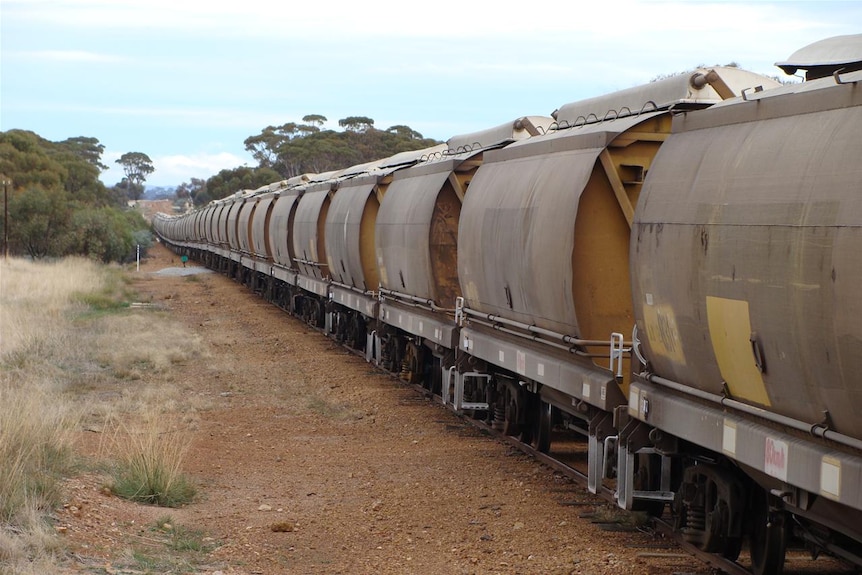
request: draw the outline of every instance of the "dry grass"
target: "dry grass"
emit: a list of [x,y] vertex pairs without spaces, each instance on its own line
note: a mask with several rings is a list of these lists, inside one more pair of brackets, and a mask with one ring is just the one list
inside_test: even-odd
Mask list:
[[48,265],[14,259],[0,263],[0,354],[0,360],[8,366],[21,368],[43,364],[66,354],[66,350],[74,346],[73,334],[62,327],[67,315],[75,310],[84,311],[87,306],[83,303],[76,303],[73,299],[75,293],[94,292],[102,286],[104,281],[96,265],[86,260],[66,260]]
[[49,509],[60,501],[60,478],[70,469],[72,460],[69,433],[74,422],[72,412],[61,404],[52,401],[47,392],[39,388],[25,389],[4,383],[0,388],[0,480],[0,522],[25,525],[32,509]]
[[115,462],[111,469],[112,481],[110,488],[116,495],[134,501],[167,507],[178,507],[188,503],[195,497],[196,490],[182,472],[182,465],[191,442],[191,436],[180,418],[152,408],[137,417],[134,423],[118,422],[111,437],[110,451]]
[[[106,452],[121,462],[141,460],[170,486],[182,484],[181,465],[199,409],[206,406],[187,401],[172,380],[171,367],[205,351],[199,341],[180,328],[167,314],[149,309],[129,309],[132,300],[128,278],[121,268],[101,266],[84,259],[69,259],[46,263],[13,259],[0,262],[0,572],[25,574],[56,572],[50,566],[63,550],[50,522],[50,512],[62,499],[62,479],[71,473],[76,462],[74,447],[75,434],[85,427],[115,430],[112,450]],[[118,426],[117,421],[144,422],[143,427]],[[152,427],[158,421],[171,421],[172,429]]]

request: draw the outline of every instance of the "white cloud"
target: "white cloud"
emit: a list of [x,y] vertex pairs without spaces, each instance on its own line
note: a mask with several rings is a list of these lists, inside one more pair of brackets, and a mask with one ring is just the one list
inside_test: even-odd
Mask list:
[[[190,155],[175,155],[161,156],[154,159],[154,165],[166,181],[187,181],[190,177],[207,178],[215,174],[220,170],[234,168],[249,163],[249,159],[227,152],[214,153],[216,154],[201,153]],[[178,177],[184,177],[184,180],[177,180]]]
[[[216,174],[223,169],[232,169],[246,164],[251,166],[256,164],[249,158],[239,156],[229,152],[223,152],[211,153],[201,152],[189,155],[176,154],[151,157],[155,170],[147,179],[147,186],[171,186],[190,181],[192,177],[206,179]],[[103,162],[110,168],[101,174],[100,178],[106,185],[111,186],[121,181],[124,177],[124,173],[121,167],[115,163],[123,153],[107,151],[103,155]]]

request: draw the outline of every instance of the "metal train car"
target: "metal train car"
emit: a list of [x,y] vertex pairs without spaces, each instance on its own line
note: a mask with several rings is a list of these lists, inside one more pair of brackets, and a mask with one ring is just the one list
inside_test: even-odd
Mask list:
[[779,65],[790,73],[807,70],[807,82],[787,85],[735,68],[701,69],[628,90],[562,106],[549,117],[529,116],[485,131],[451,138],[446,144],[324,174],[310,174],[237,194],[184,216],[157,215],[153,227],[163,243],[245,283],[271,301],[359,351],[377,365],[429,390],[457,411],[466,411],[544,452],[550,450],[555,430],[572,430],[585,439],[589,490],[612,490],[620,507],[670,514],[688,542],[734,560],[746,546],[753,573],[779,573],[791,538],[862,566],[862,426],[855,414],[862,401],[862,331],[854,321],[862,308],[858,286],[862,273],[854,248],[862,244],[862,206],[858,199],[862,145],[862,35],[834,38],[804,48]]

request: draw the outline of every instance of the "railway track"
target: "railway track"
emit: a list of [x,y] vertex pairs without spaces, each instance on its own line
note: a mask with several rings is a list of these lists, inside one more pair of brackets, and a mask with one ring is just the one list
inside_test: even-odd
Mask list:
[[[675,533],[670,520],[666,517],[652,518],[637,528],[652,535],[655,540],[651,547],[644,547],[644,543],[627,543],[618,541],[612,545],[645,548],[637,555],[642,560],[656,567],[654,572],[690,575],[708,573],[726,573],[730,575],[752,575],[744,564],[747,556],[742,556],[743,564],[732,561],[712,553],[706,553],[684,540],[679,533]],[[494,438],[527,455],[571,481],[580,493],[589,497],[586,473],[580,467],[584,466],[583,439],[573,432],[565,430],[555,430],[552,452],[544,453],[480,419],[475,418],[468,412],[458,413],[450,410],[466,425]],[[822,558],[815,562],[802,551],[788,551],[789,560],[785,568],[786,575],[812,575],[848,573],[859,573],[853,567],[830,558]],[[420,384],[412,383],[399,376],[372,363],[374,369],[413,391],[423,400],[442,404],[442,398]],[[603,514],[622,516],[630,513],[617,508],[613,489],[603,486],[595,496],[611,510]],[[275,305],[311,330],[325,337],[329,341],[334,341],[324,329],[306,323],[279,306]],[[560,504],[576,506],[593,506],[596,502],[584,500],[578,497],[576,502],[567,501]],[[365,360],[365,353],[340,342],[343,349]],[[613,528],[614,521],[607,521],[597,518],[594,522]],[[669,568],[668,564],[680,564],[681,569]],[[582,518],[589,518],[591,513],[578,514]],[[694,566],[686,557],[693,558],[698,565]]]
[[[662,517],[649,517],[646,524],[640,528],[651,532],[656,537],[665,541],[660,552],[646,552],[639,554],[642,558],[660,562],[681,558],[680,551],[700,562],[706,570],[697,573],[720,573],[728,575],[752,575],[752,571],[742,564],[713,553],[706,552],[685,540],[679,532],[675,531],[666,510]],[[459,413],[452,411],[466,423],[522,452],[564,476],[587,494],[587,476],[585,472],[552,453],[545,453],[513,436],[508,435],[479,419],[471,417],[469,413]],[[812,557],[807,550],[800,549],[794,550],[789,549],[784,570],[784,575],[821,575],[858,574],[858,570],[853,566],[830,557]],[[379,370],[431,401],[442,402],[442,398],[421,385],[412,383],[392,373],[375,366]],[[616,508],[615,491],[603,485],[595,496]],[[342,344],[344,348],[364,359],[364,353]],[[691,570],[683,571],[673,571],[675,575],[694,575]],[[313,328],[325,336],[323,329]],[[620,514],[630,513],[619,509]],[[746,559],[744,550],[742,560]]]
[[[661,552],[646,551],[638,555],[643,559],[659,564],[658,568],[667,571],[666,562],[688,556],[700,563],[705,570],[691,571],[691,567],[670,571],[675,575],[691,575],[703,573],[723,573],[729,575],[752,575],[752,571],[743,564],[747,559],[746,551],[741,552],[743,563],[733,561],[714,553],[705,552],[685,540],[679,532],[675,531],[666,509],[663,517],[649,517],[639,529],[650,532],[661,541]],[[555,430],[554,444],[559,445],[559,433],[571,435],[568,443],[580,445],[571,453],[565,453],[561,456],[541,451],[513,436],[508,435],[482,420],[471,416],[470,412],[457,412],[450,410],[466,424],[507,444],[567,478],[584,493],[588,494],[586,472],[579,469],[579,464],[570,464],[570,460],[577,459],[578,453],[583,457],[583,441],[573,432]],[[823,575],[858,574],[859,570],[853,566],[831,557],[812,557],[807,550],[800,549],[794,550],[788,549],[784,575]],[[397,373],[389,371],[371,362],[373,368],[414,391],[428,401],[443,403],[442,397],[420,384],[410,382]],[[618,508],[614,490],[602,485],[595,496],[613,508],[615,513],[624,514],[630,513]],[[304,321],[283,307],[270,302],[309,329],[333,341],[325,329]],[[365,352],[353,348],[346,343],[338,342],[341,347],[352,354],[366,361]],[[251,290],[265,299],[264,294],[257,290]]]

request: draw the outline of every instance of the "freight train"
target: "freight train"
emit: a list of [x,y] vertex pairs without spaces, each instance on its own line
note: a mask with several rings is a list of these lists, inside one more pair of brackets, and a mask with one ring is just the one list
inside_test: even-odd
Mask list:
[[862,566],[862,191],[862,35],[831,38],[805,47],[777,65],[790,74],[805,70],[805,81],[788,84],[728,66],[700,69],[608,95],[564,105],[549,116],[527,116],[486,131],[453,137],[442,145],[328,173],[304,175],[223,199],[183,216],[157,215],[153,227],[164,244],[250,286],[269,300],[365,354],[366,359],[428,390],[453,409],[474,415],[544,452],[550,450],[555,429],[575,430],[585,439],[589,491],[612,490],[620,507],[670,515],[685,539],[702,549],[734,559],[747,547],[752,573],[780,573],[789,540]]

